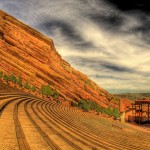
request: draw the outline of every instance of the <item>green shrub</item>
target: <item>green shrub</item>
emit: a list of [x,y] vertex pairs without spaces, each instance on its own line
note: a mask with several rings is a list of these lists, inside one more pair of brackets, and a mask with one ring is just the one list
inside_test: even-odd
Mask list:
[[51,96],[51,91],[49,83],[48,85],[43,85],[41,86],[40,91],[42,94],[43,95],[45,95],[47,97]]
[[53,99],[58,99],[59,95],[59,94],[56,89],[53,90],[51,89],[49,84],[47,85],[42,85],[40,89],[40,91],[42,94],[43,95],[47,96],[48,97],[52,96],[55,98]]
[[12,83],[16,84],[17,83],[17,79],[13,73],[10,77],[10,81],[12,81]]
[[31,88],[31,91],[34,92],[36,91],[36,86],[33,85]]
[[88,105],[84,105],[83,108],[84,111],[88,112],[90,109]]
[[86,79],[85,84],[90,85],[90,81],[88,79],[87,81]]
[[[10,81],[15,84],[19,85],[19,87],[25,87],[23,88],[33,91],[31,92],[35,92],[36,90],[36,86],[33,85],[32,87],[28,82],[27,80],[23,85],[22,77],[21,76],[17,77],[13,74],[10,76],[6,74],[4,74],[1,70],[0,73],[0,79],[4,79],[7,83]],[[53,90],[51,89],[49,84],[47,85],[41,85],[41,88],[39,90],[41,94],[46,96],[47,97],[53,96],[55,98],[53,99],[57,99],[59,98],[59,94],[56,89],[56,88]]]
[[20,76],[19,76],[16,83],[20,86],[18,87],[22,87],[23,85],[22,81],[22,77]]
[[55,89],[51,91],[51,96],[55,97],[54,98],[54,99],[58,99],[59,95],[59,94],[56,89]]
[[90,108],[86,100],[82,99],[79,101],[78,102],[78,107],[88,112],[90,109]]
[[99,112],[97,113],[101,112],[102,114],[103,110],[100,106],[101,105],[96,105],[96,112]]
[[3,78],[3,73],[4,72],[0,71],[0,78]]
[[120,115],[118,109],[110,107],[106,108],[108,109],[104,109],[104,113],[115,118],[118,118]]
[[76,107],[78,106],[78,104],[72,101],[70,103],[71,106]]
[[89,107],[90,110],[96,110],[96,108],[97,104],[95,102],[88,100],[87,103]]
[[30,90],[31,88],[28,82],[26,81],[24,85],[23,86],[24,88]]
[[3,77],[4,80],[8,83],[10,81],[10,77],[8,75],[4,74]]
[[78,101],[78,107],[86,111],[93,110],[94,110],[99,113],[99,112],[103,112],[103,108],[99,107],[101,106],[96,103],[92,101],[88,100],[80,99],[82,100]]
[[112,111],[114,118],[119,118],[120,116],[118,109],[114,108],[113,109]]
[[54,99],[58,99],[59,95],[60,94],[57,94],[53,96]]
[[87,104],[86,100],[82,99],[79,101],[78,102],[78,106],[79,108],[83,108],[83,106],[87,105]]
[[106,108],[108,109],[104,109],[104,113],[110,116],[112,116],[112,112],[111,107]]

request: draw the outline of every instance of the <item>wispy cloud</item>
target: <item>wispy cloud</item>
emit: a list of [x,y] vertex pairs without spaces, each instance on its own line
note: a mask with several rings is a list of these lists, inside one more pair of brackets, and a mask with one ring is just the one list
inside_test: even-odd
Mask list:
[[150,43],[149,45],[150,37],[150,29],[149,31],[150,24],[149,9],[142,3],[137,3],[131,2],[130,5],[118,3],[114,0],[76,0],[44,0],[40,1],[34,0],[12,0],[14,1],[6,0],[2,0],[0,4],[0,8],[4,10],[42,32],[54,40],[56,48],[63,58],[70,62],[73,67],[85,73],[101,86],[111,92],[129,92],[149,91],[150,87],[149,83],[150,79],[150,66],[149,68],[150,60]]

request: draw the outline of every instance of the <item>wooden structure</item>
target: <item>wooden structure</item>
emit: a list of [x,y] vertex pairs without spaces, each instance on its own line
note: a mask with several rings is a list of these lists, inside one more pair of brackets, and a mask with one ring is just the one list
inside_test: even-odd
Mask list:
[[[145,123],[150,123],[150,100],[136,100],[134,104],[132,104],[132,117],[134,117],[134,121],[138,123],[139,124],[143,123],[147,122]],[[145,116],[142,114],[145,113]]]

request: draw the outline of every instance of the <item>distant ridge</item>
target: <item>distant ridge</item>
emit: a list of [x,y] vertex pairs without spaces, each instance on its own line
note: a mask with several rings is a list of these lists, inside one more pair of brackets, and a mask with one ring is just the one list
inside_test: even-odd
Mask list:
[[53,41],[37,31],[28,26],[1,10],[0,11],[0,70],[11,74],[20,75],[24,80],[30,82],[28,83],[34,84],[38,89],[43,84],[50,84],[51,88],[56,88],[62,98],[72,101],[76,101],[81,99],[91,100],[96,102],[104,107],[110,106],[118,107],[118,102],[114,100],[114,97],[105,90],[100,87],[85,75],[71,67],[69,63],[62,59],[61,57],[55,49]]
[[146,99],[150,99],[150,93],[124,93],[122,94],[114,94],[114,95],[119,97],[122,98],[126,98],[132,100],[139,100]]

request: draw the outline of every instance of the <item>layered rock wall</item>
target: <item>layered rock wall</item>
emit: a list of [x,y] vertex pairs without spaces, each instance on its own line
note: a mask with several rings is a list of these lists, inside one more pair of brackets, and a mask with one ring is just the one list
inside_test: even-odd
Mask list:
[[[35,30],[19,21],[13,17],[2,11],[0,11],[0,70],[12,74],[12,73],[18,76],[22,76],[23,80],[27,80],[30,83],[36,85],[38,89],[43,84],[50,84],[53,88],[55,87],[63,98],[70,100],[89,99],[94,101],[100,104],[105,107],[111,103],[108,100],[111,95],[106,91],[100,87],[90,80],[87,76],[72,68],[69,63],[62,59],[56,50],[54,46],[53,41]],[[116,105],[114,102],[110,105]]]

